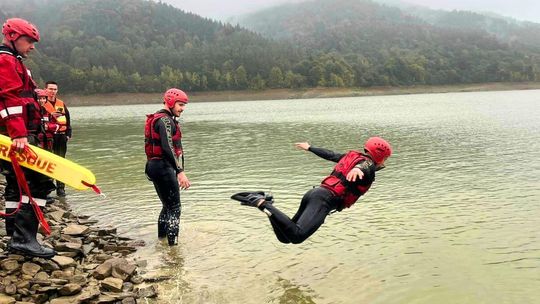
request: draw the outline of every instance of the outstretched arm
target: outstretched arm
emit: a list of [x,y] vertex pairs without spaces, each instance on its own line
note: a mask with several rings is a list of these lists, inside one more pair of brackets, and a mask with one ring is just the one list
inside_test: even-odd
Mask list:
[[295,146],[300,149],[302,150],[309,151],[322,158],[330,161],[337,162],[344,156],[344,154],[338,153],[332,151],[327,149],[314,147],[312,146],[307,142],[302,142],[300,143],[296,143]]

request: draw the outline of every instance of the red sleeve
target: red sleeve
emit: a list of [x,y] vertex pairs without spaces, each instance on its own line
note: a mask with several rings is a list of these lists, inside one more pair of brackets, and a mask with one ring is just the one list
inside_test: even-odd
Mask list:
[[23,83],[17,70],[18,68],[22,74],[24,67],[16,58],[10,55],[0,55],[0,117],[5,122],[10,138],[27,137],[27,132],[23,117],[23,109],[24,101],[19,95],[23,88]]

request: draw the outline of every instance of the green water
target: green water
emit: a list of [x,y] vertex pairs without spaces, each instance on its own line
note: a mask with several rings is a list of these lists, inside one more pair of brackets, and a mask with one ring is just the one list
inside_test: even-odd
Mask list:
[[[143,138],[144,115],[159,109],[159,102],[148,105],[71,108],[75,138],[69,144],[68,156],[93,170],[108,199],[103,201],[89,192],[68,192],[68,199],[77,211],[119,228],[123,234],[146,241],[147,245],[137,254],[148,262],[149,271],[171,275],[173,279],[159,284],[162,303],[538,303],[540,296],[540,129],[540,91],[525,91],[437,94],[329,99],[207,103],[189,103],[182,119],[187,173],[193,188],[183,192],[180,245],[171,250],[156,240],[156,222],[160,209],[160,203],[151,183],[145,180]],[[256,209],[240,206],[228,197],[242,189],[272,191],[278,206],[291,215],[295,212],[302,195],[331,171],[332,164],[293,147],[293,142],[304,141],[337,151],[359,148],[362,141],[373,135],[383,136],[393,144],[395,153],[367,195],[351,209],[329,216],[319,231],[302,245],[283,245],[276,240],[265,216]]]

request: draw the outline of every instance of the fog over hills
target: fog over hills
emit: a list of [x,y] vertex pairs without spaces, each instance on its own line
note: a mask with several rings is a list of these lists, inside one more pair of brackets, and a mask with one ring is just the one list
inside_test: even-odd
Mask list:
[[[433,9],[450,10],[464,10],[489,14],[496,14],[520,20],[540,23],[540,1],[534,0],[515,0],[511,1],[505,0],[378,0],[377,2],[395,5],[411,4]],[[231,17],[254,12],[258,10],[285,3],[293,3],[304,2],[308,0],[234,0],[230,1],[212,0],[167,0],[162,2],[170,3],[178,8],[198,14],[202,16],[216,19],[225,20]]]

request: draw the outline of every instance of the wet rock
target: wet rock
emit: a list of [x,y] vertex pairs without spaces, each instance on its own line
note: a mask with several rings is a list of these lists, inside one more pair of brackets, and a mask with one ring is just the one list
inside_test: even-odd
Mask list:
[[63,217],[64,217],[65,213],[66,212],[62,210],[58,210],[58,211],[49,212],[47,215],[47,217],[56,221],[57,222],[61,222]]
[[82,244],[80,243],[70,242],[67,242],[63,243],[57,243],[54,247],[55,250],[59,252],[77,252],[75,253],[81,252],[82,246]]
[[124,282],[122,287],[122,291],[128,291],[130,292],[134,290],[134,284],[130,282]]
[[144,282],[144,278],[143,277],[139,275],[135,275],[134,277],[133,275],[130,281],[134,284],[140,284]]
[[136,250],[136,248],[128,246],[116,245],[112,244],[108,244],[103,246],[103,250],[106,251],[112,251],[114,252],[125,251],[129,253],[130,252],[135,252]]
[[82,266],[83,270],[87,271],[96,269],[100,264],[93,263],[91,264],[86,264]]
[[136,304],[136,301],[134,297],[126,297],[128,298],[124,298],[121,303],[122,304]]
[[107,254],[97,254],[95,257],[96,260],[100,262],[104,262],[112,258],[112,256]]
[[98,231],[98,236],[108,236],[112,234],[116,234],[117,233],[117,229],[112,227],[103,227],[105,228],[100,228]]
[[26,260],[26,258],[24,256],[16,254],[9,254],[8,257],[8,259],[12,259],[18,261],[18,262],[22,262]]
[[143,298],[153,298],[157,297],[157,291],[155,287],[156,286],[151,285],[149,286],[138,289],[137,293],[138,297]]
[[34,258],[33,261],[41,266],[44,271],[48,271],[49,272],[60,269],[60,266],[51,260],[47,259],[38,258]]
[[72,224],[71,224],[62,230],[63,235],[64,234],[65,234],[73,236],[78,235],[83,235],[87,232],[89,231],[89,227],[84,225]]
[[82,290],[82,286],[72,283],[70,283],[65,285],[58,290],[59,294],[63,296],[68,296],[73,295],[78,293]]
[[10,284],[5,286],[4,293],[8,295],[15,295],[17,291],[17,288],[15,284]]
[[34,280],[48,280],[50,276],[45,272],[39,272],[34,276]]
[[[33,258],[7,252],[7,243],[11,238],[0,235],[0,303],[35,303],[40,304],[57,303],[122,303],[126,304],[137,303],[140,295],[154,297],[155,288],[149,286],[139,290],[137,286],[145,281],[137,273],[137,268],[146,267],[145,263],[140,261],[136,263],[126,258],[139,247],[144,245],[144,241],[134,241],[130,238],[116,235],[116,228],[111,227],[101,228],[90,227],[95,221],[88,220],[88,216],[77,216],[70,211],[67,202],[56,201],[47,205],[45,214],[51,226],[51,234],[45,237],[40,233],[36,236],[40,242],[55,249],[59,254],[51,259]],[[0,220],[0,231],[5,228]],[[0,199],[0,210],[4,202]]]
[[116,259],[111,261],[112,265],[113,265],[112,270],[112,276],[116,278],[122,279],[124,281],[130,277],[135,271],[136,270],[136,266],[132,264],[130,264],[127,260],[123,259]]
[[56,255],[51,259],[55,262],[61,267],[59,268],[64,268],[77,265],[74,259],[73,258]]
[[48,299],[49,298],[47,294],[35,294],[30,296],[32,304],[33,303],[40,304],[45,303]]
[[13,259],[6,259],[8,260],[3,260],[0,264],[2,268],[3,269],[9,272],[10,271],[12,271],[18,269],[20,266],[17,260]]
[[30,281],[26,280],[21,280],[23,281],[20,281],[16,284],[17,290],[26,289],[30,288]]
[[62,297],[56,298],[50,301],[50,304],[75,304],[79,303],[79,302],[76,297],[72,296],[68,297]]
[[100,295],[100,291],[98,286],[90,286],[88,287],[83,289],[81,293],[78,295],[77,296],[77,300],[81,302],[85,302],[95,298],[99,296]]
[[38,273],[41,269],[40,265],[34,263],[28,262],[27,262],[22,265],[22,269],[21,270],[23,274],[29,275],[33,277]]
[[80,284],[78,285],[83,286],[85,286],[86,285],[88,281],[87,280],[86,275],[78,274],[80,275],[76,275],[72,277],[71,276],[70,283]]
[[143,278],[145,282],[160,282],[168,280],[169,280],[173,277],[166,275],[154,274],[150,274],[143,277]]
[[105,262],[99,266],[94,270],[93,275],[96,279],[105,279],[105,278],[110,276],[112,272],[112,264],[107,262]]
[[106,290],[115,292],[119,292],[122,290],[122,286],[123,282],[121,279],[110,277],[106,278],[101,282],[102,289],[103,288]]
[[6,295],[0,294],[0,304],[12,304],[16,303],[16,299],[12,297]]

